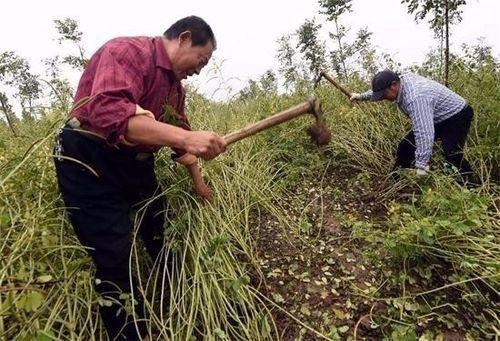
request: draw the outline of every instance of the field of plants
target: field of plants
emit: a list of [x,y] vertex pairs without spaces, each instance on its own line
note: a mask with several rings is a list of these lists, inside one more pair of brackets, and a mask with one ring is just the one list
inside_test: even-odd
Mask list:
[[[336,28],[340,49],[331,54],[333,67],[327,65],[315,32],[321,27],[309,20],[296,33],[298,51],[296,55],[289,36],[278,41],[279,79],[271,70],[231,98],[223,101],[212,100],[189,84],[187,104],[192,126],[198,130],[212,130],[223,135],[298,103],[313,95],[322,102],[326,123],[332,133],[331,143],[321,148],[312,143],[304,130],[315,120],[309,114],[231,145],[225,154],[201,164],[204,176],[215,195],[210,203],[196,197],[187,171],[171,159],[170,150],[164,149],[156,156],[156,172],[169,206],[164,230],[164,257],[171,257],[172,263],[164,267],[151,262],[141,241],[135,236],[128,270],[139,279],[140,292],[122,295],[127,302],[122,308],[134,314],[134,295],[143,295],[150,340],[498,340],[500,333],[500,62],[486,45],[464,45],[460,55],[453,54],[445,78],[450,88],[468,100],[475,113],[465,152],[479,178],[478,185],[469,189],[456,183],[456,170],[444,163],[438,142],[435,147],[430,175],[418,179],[413,170],[400,170],[398,182],[390,177],[397,143],[410,128],[410,121],[391,103],[353,103],[325,80],[314,87],[314,77],[318,70],[327,69],[353,91],[368,90],[371,72],[385,66],[442,80],[444,51],[431,51],[422,64],[406,68],[377,53],[369,43],[370,32],[360,32],[352,45],[341,45],[341,29]],[[71,88],[58,72],[57,58],[49,65],[51,78],[45,81],[49,94],[40,110],[33,112],[32,101],[41,101],[40,84],[21,60],[9,52],[0,54],[0,82],[19,89],[17,96],[23,108],[22,115],[14,115],[5,93],[0,91],[0,108],[5,115],[0,119],[0,340],[107,340],[98,309],[113,303],[95,293],[92,261],[73,233],[57,184],[53,161],[54,136],[65,120],[71,101]],[[63,41],[75,44],[83,54],[76,21],[54,21]],[[131,214],[137,228],[149,202]],[[85,60],[69,56],[63,62],[80,69]],[[224,90],[226,80],[217,76],[221,66],[214,64],[212,71]],[[328,13],[335,22],[344,10]]]
[[[452,86],[470,101],[476,112],[466,153],[483,180],[480,186],[470,190],[454,183],[452,170],[439,168],[440,158],[435,158],[436,170],[422,182],[407,173],[399,183],[386,182],[397,141],[409,125],[392,106],[381,104],[350,104],[335,88],[323,82],[317,89],[304,85],[288,96],[257,89],[251,98],[238,98],[223,104],[211,101],[193,91],[188,102],[194,126],[225,133],[299,102],[313,92],[323,101],[323,109],[332,132],[332,143],[321,149],[312,144],[303,130],[313,119],[305,117],[234,144],[225,155],[203,164],[203,170],[216,195],[213,203],[204,203],[194,197],[186,172],[173,164],[167,151],[159,155],[156,169],[172,211],[165,227],[166,252],[173,254],[173,270],[167,271],[147,262],[141,243],[135,243],[129,267],[141,279],[152,339],[308,339],[380,338],[393,339],[493,339],[499,335],[500,218],[498,176],[499,149],[500,71],[495,60],[474,66],[464,58]],[[3,125],[0,140],[1,159],[0,330],[3,339],[104,339],[96,310],[107,302],[93,293],[91,260],[79,244],[69,224],[57,188],[51,154],[54,135],[66,115],[55,110],[38,119],[19,122],[16,137]],[[353,89],[365,87],[361,81],[350,84]],[[134,216],[137,223],[141,217],[141,209]]]

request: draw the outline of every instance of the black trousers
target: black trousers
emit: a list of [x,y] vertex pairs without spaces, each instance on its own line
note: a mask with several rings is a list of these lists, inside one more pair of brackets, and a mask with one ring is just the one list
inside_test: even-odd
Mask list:
[[[138,322],[139,334],[131,316],[123,309],[124,300],[119,298],[121,293],[131,293],[132,286],[136,286],[136,279],[129,276],[129,259],[131,251],[133,226],[130,215],[134,208],[142,206],[145,200],[150,199],[161,190],[157,182],[154,170],[154,157],[139,162],[135,153],[116,149],[84,134],[77,132],[67,126],[62,129],[56,142],[55,154],[76,159],[92,168],[98,176],[79,163],[66,159],[54,157],[58,182],[73,227],[81,243],[91,248],[89,252],[94,262],[96,270],[96,291],[109,300],[115,302],[109,306],[100,306],[100,313],[110,339],[139,340],[145,333],[146,326],[143,320]],[[163,227],[166,204],[163,199],[156,199],[148,205],[139,228],[139,233],[153,262],[161,252],[163,244]],[[142,301],[138,292],[134,290],[136,316],[139,320],[144,317]],[[57,150],[58,145],[63,148],[61,152]]]
[[[472,182],[473,171],[468,161],[464,159],[462,150],[465,144],[470,126],[473,116],[473,109],[468,105],[455,115],[435,125],[435,139],[441,140],[446,161],[450,163],[458,169],[463,179],[461,182]],[[412,168],[415,160],[415,151],[416,149],[414,131],[410,131],[400,142],[397,151],[394,169],[401,168]]]

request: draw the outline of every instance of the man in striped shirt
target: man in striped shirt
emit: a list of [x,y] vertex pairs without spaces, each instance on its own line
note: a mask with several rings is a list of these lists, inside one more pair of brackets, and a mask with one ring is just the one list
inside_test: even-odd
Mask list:
[[400,167],[409,168],[415,165],[417,175],[426,175],[428,171],[434,142],[437,138],[441,139],[446,160],[459,170],[465,181],[470,181],[473,172],[469,163],[463,157],[462,150],[464,146],[473,115],[473,110],[467,103],[465,99],[439,83],[415,74],[407,73],[400,76],[389,70],[384,70],[374,76],[372,82],[372,89],[363,93],[352,93],[351,101],[362,100],[369,100],[376,101],[384,99],[396,102],[399,108],[411,119],[413,128],[402,140],[399,144],[396,157],[395,169]]

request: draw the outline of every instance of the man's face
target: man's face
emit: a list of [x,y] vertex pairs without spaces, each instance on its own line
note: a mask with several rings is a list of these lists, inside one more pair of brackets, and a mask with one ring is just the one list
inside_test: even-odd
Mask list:
[[211,41],[207,42],[204,46],[192,46],[190,31],[186,33],[188,34],[180,36],[178,48],[174,59],[172,59],[172,66],[176,75],[179,80],[184,79],[195,74],[199,74],[201,70],[208,62],[211,57],[213,50],[213,45]]
[[399,83],[397,82],[392,82],[390,86],[384,90],[384,95],[383,99],[394,101],[397,97],[399,90]]

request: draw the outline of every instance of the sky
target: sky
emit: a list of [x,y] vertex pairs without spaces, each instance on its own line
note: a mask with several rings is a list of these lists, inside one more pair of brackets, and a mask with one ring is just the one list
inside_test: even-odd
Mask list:
[[[160,35],[176,20],[192,14],[202,17],[211,25],[218,42],[218,47],[213,56],[212,61],[199,76],[192,77],[191,81],[204,93],[210,97],[219,98],[241,89],[249,79],[255,79],[268,70],[277,68],[276,55],[277,39],[285,34],[293,32],[307,19],[314,17],[321,19],[317,0],[254,0],[250,1],[228,0],[186,0],[174,2],[169,1],[89,0],[83,2],[54,0],[37,1],[15,0],[2,3],[2,19],[0,23],[0,51],[13,50],[30,62],[34,71],[41,74],[44,70],[41,59],[64,53],[65,49],[57,44],[53,20],[68,17],[77,20],[84,35],[83,41],[88,57],[108,40],[118,36],[146,35],[151,36]],[[364,26],[373,32],[372,41],[379,51],[391,54],[395,60],[405,65],[421,62],[428,50],[437,44],[426,22],[417,25],[400,0],[353,0],[352,12],[341,17],[343,24],[351,27],[353,33]],[[499,0],[468,0],[463,12],[463,21],[452,28],[452,51],[458,51],[461,43],[475,43],[479,37],[484,37],[485,43],[492,46],[495,56],[500,57]],[[72,83],[76,85],[80,73],[67,74]]]

